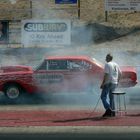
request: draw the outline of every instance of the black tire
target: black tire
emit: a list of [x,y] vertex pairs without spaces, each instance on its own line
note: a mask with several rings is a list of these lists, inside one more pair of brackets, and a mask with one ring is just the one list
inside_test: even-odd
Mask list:
[[19,98],[21,94],[22,91],[20,87],[16,84],[9,84],[5,86],[4,91],[5,94],[8,99],[14,100]]

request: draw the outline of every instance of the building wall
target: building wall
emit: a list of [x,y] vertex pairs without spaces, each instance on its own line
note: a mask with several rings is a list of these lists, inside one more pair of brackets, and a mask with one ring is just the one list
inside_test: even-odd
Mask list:
[[[30,18],[37,19],[60,19],[58,18],[66,19],[70,19],[76,21],[76,25],[79,25],[79,21],[90,22],[97,22],[106,25],[113,26],[119,28],[121,28],[126,27],[124,28],[139,27],[140,25],[140,12],[111,12],[108,13],[108,22],[105,22],[104,1],[105,0],[80,0],[80,21],[78,18],[78,5],[76,4],[55,4],[55,0],[22,0],[16,0],[16,3],[11,4],[10,0],[0,0],[0,20],[15,20],[32,19]],[[21,23],[11,22],[10,25],[10,33],[9,38],[10,36],[10,42],[13,43],[20,42]],[[32,8],[32,11],[29,9]],[[32,5],[31,2],[31,1],[32,1]]]
[[12,3],[8,0],[0,0],[0,20],[6,20],[4,19],[9,20],[18,20],[28,18],[30,18],[30,12],[28,11],[23,10],[25,9],[29,9],[30,5],[30,2],[27,0],[18,0],[16,4],[10,4]]
[[[19,22],[17,22],[17,20],[32,19],[30,18],[37,19],[57,19],[61,18],[62,19],[66,19],[77,20],[78,18],[78,4],[55,4],[55,0],[0,0],[0,20],[11,20],[9,28],[9,43],[14,43],[14,47],[16,43],[20,43],[21,39],[21,23]],[[99,12],[98,14],[97,11],[98,9],[103,8],[103,4],[102,0],[80,0],[80,7],[81,5],[80,14],[80,20],[85,21],[91,21],[102,20],[104,19],[103,14],[103,12],[101,13]],[[32,8],[32,11],[29,9]],[[103,17],[102,19],[99,18]],[[16,3],[13,2],[17,1],[16,2]]]
[[[35,18],[40,18],[44,19],[49,18],[63,18],[78,19],[78,5],[76,4],[55,4],[55,0],[32,0],[32,9],[33,7],[32,13],[32,17]],[[31,18],[31,12],[29,9],[31,5],[29,0],[16,0],[18,1],[14,4],[11,4],[10,0],[0,0],[0,19],[7,19],[11,20],[16,19],[14,20],[23,19],[27,19]],[[104,7],[103,0],[80,0],[81,9],[81,13],[80,15],[81,20],[103,20],[100,18],[104,18],[104,14],[103,7]],[[98,12],[98,10],[101,11],[103,11],[103,12]]]
[[[42,19],[61,18],[66,18],[74,20],[78,19],[78,7],[77,5],[63,4],[55,4],[55,0],[16,0],[17,1],[15,4],[11,4],[10,0],[0,0],[0,19],[14,20],[12,19],[18,20],[34,18]],[[104,2],[106,0],[80,0],[80,17],[81,21],[83,21],[104,22],[105,21]],[[129,11],[131,12],[109,12],[108,15],[108,23],[113,25],[122,26],[139,26],[140,24],[140,20],[139,15],[140,17],[140,12],[136,12],[136,13]],[[31,6],[31,5],[30,1],[32,1],[32,12],[29,10]]]

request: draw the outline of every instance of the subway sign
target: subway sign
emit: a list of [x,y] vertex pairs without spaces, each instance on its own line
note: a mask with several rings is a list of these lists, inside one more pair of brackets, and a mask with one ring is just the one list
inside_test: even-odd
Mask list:
[[24,30],[28,32],[65,32],[67,29],[67,24],[62,22],[60,23],[52,23],[54,22],[50,23],[52,22],[48,23],[41,23],[27,22],[24,26]]
[[70,45],[71,41],[71,22],[68,20],[23,20],[22,23],[22,44],[25,46],[32,46],[49,45],[47,44],[56,45]]
[[55,0],[55,4],[76,4],[77,2],[77,0]]

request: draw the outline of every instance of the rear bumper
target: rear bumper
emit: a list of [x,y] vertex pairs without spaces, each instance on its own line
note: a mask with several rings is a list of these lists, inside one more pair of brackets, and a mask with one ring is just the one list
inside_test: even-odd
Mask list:
[[124,88],[129,87],[133,87],[139,82],[137,81],[134,82],[122,83],[119,84],[119,87]]

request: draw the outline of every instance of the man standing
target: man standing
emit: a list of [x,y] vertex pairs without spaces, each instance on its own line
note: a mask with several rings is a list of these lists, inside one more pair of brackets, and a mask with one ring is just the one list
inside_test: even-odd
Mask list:
[[[101,85],[102,92],[101,94],[101,98],[103,105],[106,110],[104,114],[103,113],[103,117],[108,117],[115,116],[115,111],[112,111],[116,109],[115,108],[114,97],[112,93],[114,91],[117,86],[121,76],[121,71],[118,64],[112,61],[113,60],[113,56],[111,54],[107,54],[106,58],[106,62],[108,63],[105,64],[104,71],[104,76],[103,81]],[[108,104],[107,97],[109,94],[109,100],[110,100]]]

